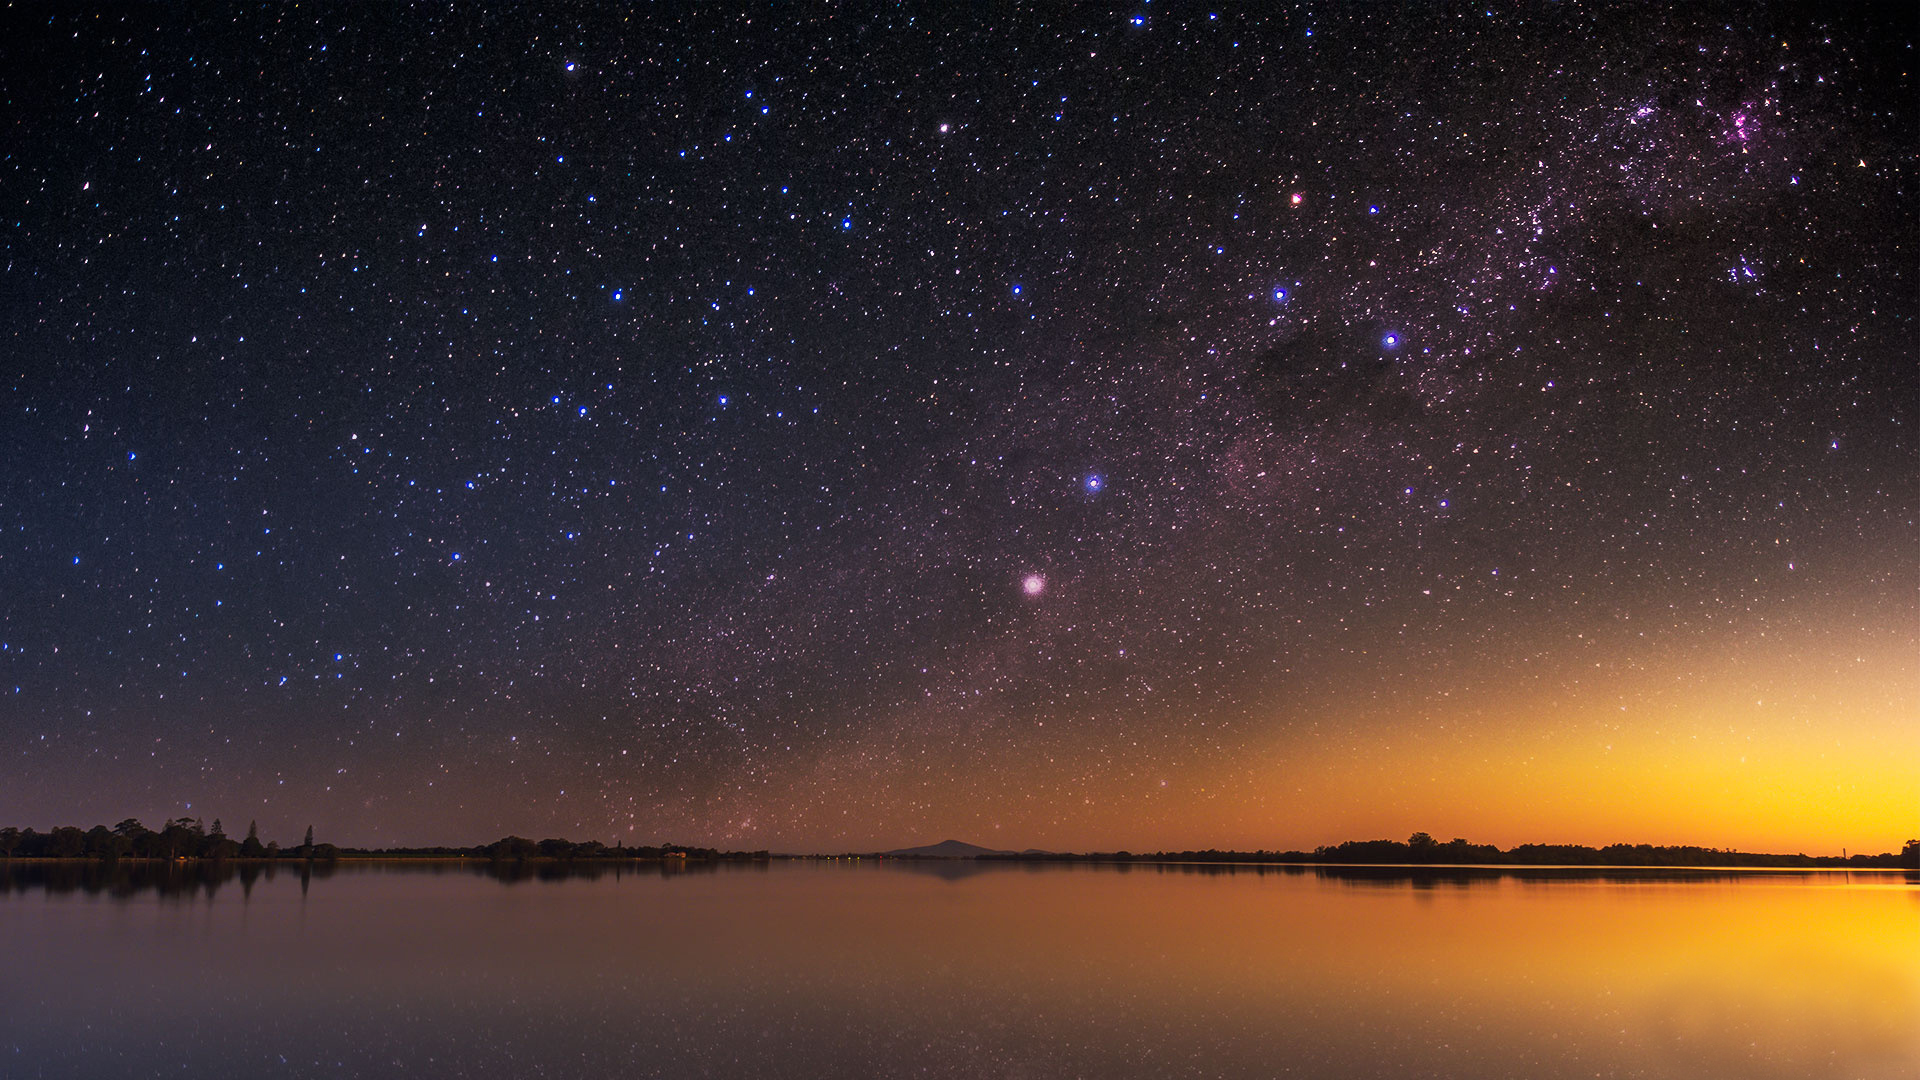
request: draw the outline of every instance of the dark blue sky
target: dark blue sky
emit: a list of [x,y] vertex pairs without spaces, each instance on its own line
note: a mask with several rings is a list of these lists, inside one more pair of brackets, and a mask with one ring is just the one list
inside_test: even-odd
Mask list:
[[1912,17],[1900,7],[1269,8],[1263,17],[1147,3],[1136,8],[656,9],[549,14],[385,7],[15,10],[5,16],[0,295],[0,818],[35,827],[204,812],[289,840],[310,820],[341,843],[482,842],[507,831],[781,847],[921,840],[1007,821],[1024,844],[1210,835],[1200,794],[1169,811],[1145,800],[1173,774],[1205,787],[1273,746],[1364,755],[1401,728],[1328,705],[1359,679],[1419,697],[1470,683],[1565,689],[1590,647],[1630,672],[1642,654],[1848,619],[1911,636],[1915,489]]

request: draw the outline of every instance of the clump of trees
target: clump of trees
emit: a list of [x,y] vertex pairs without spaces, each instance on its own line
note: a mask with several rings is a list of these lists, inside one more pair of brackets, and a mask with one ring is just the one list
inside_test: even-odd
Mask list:
[[326,860],[337,858],[340,850],[331,844],[314,844],[310,826],[304,844],[285,850],[276,842],[261,842],[256,821],[250,823],[244,840],[236,841],[227,835],[218,817],[209,829],[201,819],[183,817],[167,821],[156,830],[131,817],[111,827],[97,825],[87,831],[74,826],[62,826],[45,833],[14,827],[0,828],[0,858],[79,859],[113,860],[122,859],[269,859],[287,857]]

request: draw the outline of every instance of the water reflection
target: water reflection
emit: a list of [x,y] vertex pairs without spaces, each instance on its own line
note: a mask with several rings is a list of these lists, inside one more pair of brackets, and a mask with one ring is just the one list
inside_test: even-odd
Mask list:
[[[1447,1077],[1736,1076],[1889,1080],[1920,1075],[1920,886],[1912,874],[1189,864],[1067,865],[903,861],[706,862],[281,861],[276,863],[0,863],[0,1071],[34,1076],[175,1075],[753,1076]],[[179,1038],[214,1018],[218,1037]]]
[[[340,874],[447,876],[482,878],[510,885],[647,878],[668,880],[724,873],[768,873],[767,861],[620,860],[353,859],[336,862],[307,861],[0,860],[0,897],[35,892],[51,896],[78,894],[126,899],[150,893],[165,899],[213,899],[234,884],[245,898],[260,881],[297,880],[303,890]],[[1470,866],[1390,866],[1204,863],[1061,863],[951,859],[874,861],[803,860],[802,865],[853,872],[875,870],[958,883],[994,876],[1068,875],[1310,879],[1360,888],[1467,889],[1501,883],[1700,884],[1751,881],[1920,886],[1920,875],[1912,872],[1689,868],[1629,868]]]
[[151,893],[166,899],[213,899],[230,885],[237,885],[243,896],[250,896],[256,882],[297,879],[303,889],[340,874],[369,874],[482,877],[503,883],[585,881],[639,877],[671,878],[731,871],[766,871],[767,862],[690,860],[498,861],[475,859],[302,861],[206,860],[184,861],[140,860],[0,860],[0,899],[12,894],[39,893],[54,896],[77,894],[125,899]]
[[237,884],[244,895],[250,895],[257,881],[294,878],[307,885],[315,878],[327,878],[336,872],[338,864],[285,861],[196,861],[128,860],[106,861],[84,860],[0,860],[0,897],[37,892],[52,896],[79,894],[126,899],[149,893],[168,899],[216,898],[227,886]]

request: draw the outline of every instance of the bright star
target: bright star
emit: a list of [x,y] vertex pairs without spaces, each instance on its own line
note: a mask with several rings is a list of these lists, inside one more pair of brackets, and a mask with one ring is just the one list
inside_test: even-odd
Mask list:
[[1042,574],[1034,573],[1026,576],[1022,582],[1022,588],[1024,593],[1029,596],[1039,596],[1044,592],[1047,584],[1046,579]]
[[1093,474],[1088,476],[1085,480],[1085,487],[1090,492],[1098,492],[1104,488],[1104,478],[1097,474]]

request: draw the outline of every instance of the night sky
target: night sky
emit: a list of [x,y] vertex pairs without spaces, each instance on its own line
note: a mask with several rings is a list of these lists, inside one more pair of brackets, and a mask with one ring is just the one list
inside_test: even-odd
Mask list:
[[504,834],[834,851],[958,839],[1007,848],[1303,847],[1418,829],[1485,842],[1675,842],[1793,851],[1896,850],[1920,819],[1920,586],[1913,10],[1910,6],[1262,6],[1263,16],[1146,2],[1138,5],[678,6],[556,14],[360,4],[211,8],[15,6],[0,17],[0,330],[0,823],[46,828],[187,815],[346,844],[484,843]]

